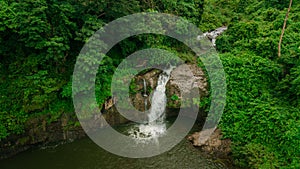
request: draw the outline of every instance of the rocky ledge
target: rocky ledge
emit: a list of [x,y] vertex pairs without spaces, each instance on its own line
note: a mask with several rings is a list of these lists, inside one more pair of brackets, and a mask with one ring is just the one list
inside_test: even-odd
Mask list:
[[233,160],[231,154],[231,140],[229,139],[223,139],[222,137],[222,133],[220,129],[216,129],[210,136],[207,140],[203,141],[199,139],[200,135],[206,135],[206,133],[211,133],[207,130],[205,130],[198,132],[196,132],[188,136],[187,138],[194,146],[202,151],[206,155],[210,158],[218,159],[219,160],[224,163],[228,166],[230,166],[233,164]]
[[74,118],[67,114],[63,114],[59,119],[50,123],[49,121],[50,117],[46,115],[41,116],[32,118],[26,122],[25,127],[25,132],[20,135],[11,135],[7,138],[1,141],[0,142],[0,159],[7,158],[34,147],[45,146],[52,145],[53,144],[69,142],[80,138],[85,137],[85,133],[80,126],[75,126],[74,124],[70,125],[70,121],[72,123],[76,121]]

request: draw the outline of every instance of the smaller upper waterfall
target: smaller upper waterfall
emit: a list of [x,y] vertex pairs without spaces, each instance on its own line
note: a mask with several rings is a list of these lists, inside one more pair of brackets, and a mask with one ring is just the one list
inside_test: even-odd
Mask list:
[[143,84],[144,90],[143,97],[145,97],[144,102],[144,111],[148,110],[147,109],[147,100],[148,102],[147,96],[148,98],[147,91],[147,86],[146,81],[147,80],[143,79]]
[[144,92],[143,96],[145,97],[149,96],[147,94],[147,87],[146,80],[144,78],[143,81]]
[[220,27],[210,32],[206,32],[201,35],[200,35],[196,38],[199,40],[204,37],[206,37],[211,41],[213,46],[216,47],[216,38],[220,35],[225,31],[227,30],[227,27],[225,26],[221,26],[223,27]]

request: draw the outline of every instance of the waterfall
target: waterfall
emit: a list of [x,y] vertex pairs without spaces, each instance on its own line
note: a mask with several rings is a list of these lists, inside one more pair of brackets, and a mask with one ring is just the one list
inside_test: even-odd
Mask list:
[[166,91],[166,85],[170,77],[171,71],[172,71],[174,67],[170,66],[171,67],[167,69],[162,72],[159,76],[156,89],[154,90],[153,95],[151,101],[151,107],[148,116],[148,124],[141,124],[136,126],[129,131],[130,136],[131,136],[141,141],[145,140],[154,139],[164,134],[166,130],[165,117],[165,110],[167,102],[167,99],[165,91]]
[[144,111],[148,110],[147,109],[147,99],[148,95],[147,94],[147,86],[146,81],[147,80],[143,79],[143,83],[144,91],[143,97],[145,97],[144,102]]
[[227,27],[225,26],[221,26],[223,27],[220,27],[210,32],[206,32],[201,35],[197,36],[197,40],[201,40],[202,38],[206,37],[211,41],[213,46],[216,47],[216,38],[222,34],[223,32],[227,30]]
[[165,92],[166,88],[165,87],[169,79],[171,71],[172,71],[173,67],[168,68],[170,69],[165,70],[160,74],[157,82],[157,86],[154,92],[151,100],[151,104],[150,113],[148,114],[148,118],[149,124],[162,124],[164,121],[165,115],[164,111],[166,106],[167,100]]
[[144,111],[148,110],[147,109],[147,101],[148,101],[146,97],[144,100]]
[[147,80],[143,79],[144,92],[143,96],[146,97],[147,97],[147,90],[146,81]]

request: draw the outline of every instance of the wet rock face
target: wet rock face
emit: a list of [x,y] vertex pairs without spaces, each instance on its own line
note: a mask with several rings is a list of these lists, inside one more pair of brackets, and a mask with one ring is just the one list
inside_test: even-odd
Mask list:
[[68,114],[63,114],[60,119],[52,123],[48,124],[47,119],[51,119],[47,115],[36,117],[29,120],[25,125],[25,133],[21,135],[12,135],[4,140],[0,141],[0,159],[4,159],[26,150],[32,147],[39,146],[43,146],[60,142],[66,142],[84,137],[85,137],[85,133],[80,126],[76,126],[78,127],[72,126],[68,126],[69,122],[73,123],[76,121],[75,117],[71,116]]
[[[195,64],[185,64],[177,67],[171,72],[170,78],[166,86],[167,108],[177,109],[181,107],[181,99],[184,94],[188,94],[193,97],[204,97],[208,94],[207,90],[208,86],[206,78],[204,73],[202,69]],[[130,98],[133,105],[137,110],[142,111],[148,110],[151,106],[151,100],[153,92],[156,88],[159,75],[162,71],[154,69],[138,76],[134,80],[135,83],[134,92],[130,94]],[[188,104],[183,106],[187,107],[191,105]],[[146,91],[145,88],[145,84],[146,86]]]
[[[173,69],[170,75],[170,79],[166,85],[166,90],[167,102],[166,113],[169,117],[177,115],[180,108],[189,108],[193,103],[194,105],[192,98],[189,103],[182,105],[181,100],[183,94],[188,94],[198,100],[208,95],[208,85],[207,80],[204,73],[202,69],[195,64],[183,64],[185,65],[180,65]],[[143,112],[150,109],[153,92],[156,89],[158,78],[162,71],[157,69],[153,69],[138,75],[131,81],[130,90],[130,96],[129,100],[132,104],[139,112]],[[108,98],[102,109],[102,114],[106,120],[110,125],[114,125],[122,123],[128,122],[118,111],[115,107],[114,103],[118,103],[118,99],[114,98]],[[89,123],[89,125],[103,126],[104,123],[102,122],[100,117],[95,116],[95,123]],[[138,116],[138,114],[133,114],[133,116]],[[205,117],[204,113],[201,117]]]
[[[155,89],[157,85],[158,78],[160,74],[162,71],[161,70],[153,69],[143,74],[137,76],[133,81],[132,85],[134,86],[133,90],[130,94],[130,97],[132,105],[138,110],[140,111],[144,111],[149,109],[151,105],[151,100],[153,92]],[[146,104],[144,103],[147,102]]]
[[[180,108],[181,104],[181,99],[184,94],[188,94],[191,98],[197,99],[207,96],[208,92],[207,91],[208,86],[206,78],[204,73],[202,69],[196,65],[194,64],[185,64],[177,67],[172,71],[170,79],[167,85],[167,92],[166,94],[168,98],[168,107],[175,108]],[[183,108],[189,106],[194,103],[189,103],[191,104],[183,105]]]

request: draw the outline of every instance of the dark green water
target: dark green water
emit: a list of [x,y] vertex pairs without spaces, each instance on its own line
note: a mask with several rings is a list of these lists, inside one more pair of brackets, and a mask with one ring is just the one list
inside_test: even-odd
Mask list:
[[[213,162],[213,160],[205,159],[199,150],[195,149],[189,142],[184,139],[177,145],[169,151],[157,156],[147,158],[137,159],[121,157],[110,153],[104,150],[87,138],[79,140],[70,143],[52,147],[48,147],[27,151],[11,158],[0,161],[0,169],[124,169],[136,169],[145,168],[168,169],[213,169],[215,168],[222,169],[226,167],[220,163]],[[119,127],[120,131],[125,127]]]

